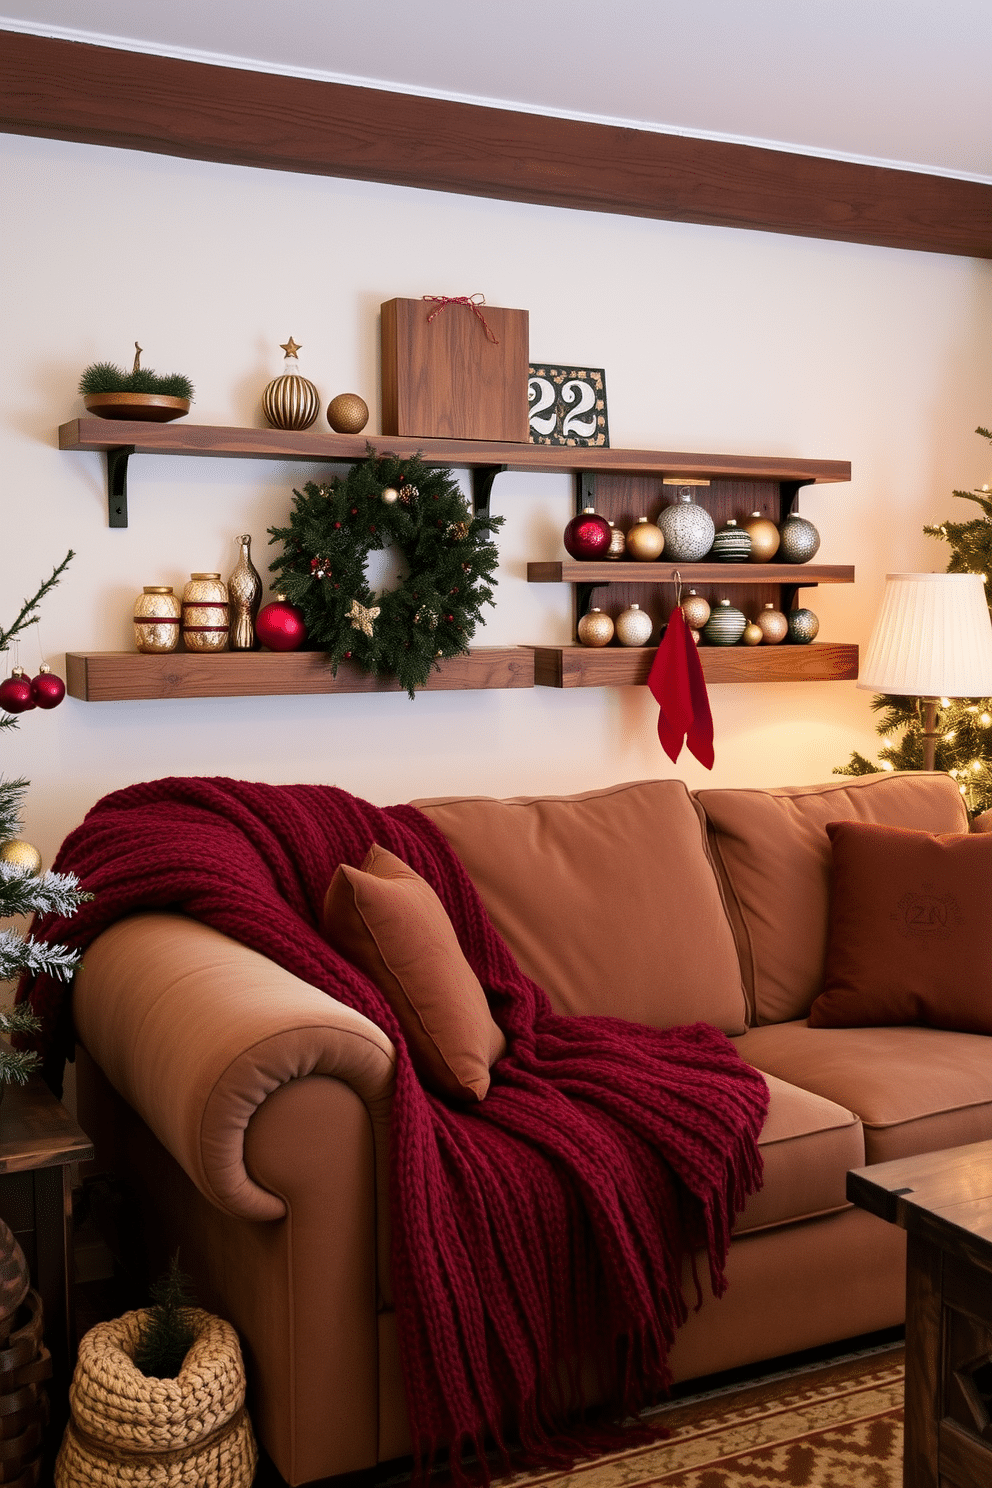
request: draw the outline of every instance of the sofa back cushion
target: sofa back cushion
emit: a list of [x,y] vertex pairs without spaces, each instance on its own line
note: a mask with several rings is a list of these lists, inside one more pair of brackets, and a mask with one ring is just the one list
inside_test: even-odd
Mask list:
[[828,929],[831,852],[826,823],[847,819],[940,833],[967,832],[967,814],[957,787],[948,775],[891,772],[816,785],[770,789],[704,789],[695,794],[709,821],[711,848],[721,876],[754,1023],[758,1025],[805,1017],[822,988]]
[[824,988],[810,1007],[810,1027],[844,1027],[921,1024],[945,1030],[992,1035],[992,837],[987,833],[934,834],[872,823],[841,821],[827,825],[832,848],[831,900]]
[[613,1015],[661,1028],[702,1020],[734,1034],[746,1027],[745,1003],[734,943],[718,883],[707,854],[704,819],[681,781],[658,779],[575,795],[498,799],[476,797],[414,801],[441,829],[473,880],[494,923],[525,972],[545,990],[560,1013]]

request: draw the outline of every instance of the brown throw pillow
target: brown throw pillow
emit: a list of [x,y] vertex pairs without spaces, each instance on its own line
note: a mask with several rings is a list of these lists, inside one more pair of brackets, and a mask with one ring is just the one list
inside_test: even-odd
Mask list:
[[824,990],[812,1004],[808,1023],[816,1028],[919,1024],[946,1030],[992,1034],[992,835],[940,834],[845,820],[826,824],[832,847],[831,899]]
[[490,1013],[484,990],[463,954],[446,911],[430,885],[395,855],[374,844],[360,869],[340,864],[325,895],[322,930],[329,943],[377,984],[398,1018],[421,1083],[439,1094],[458,1101],[482,1101],[490,1085],[490,1069],[505,1051],[505,1039]]

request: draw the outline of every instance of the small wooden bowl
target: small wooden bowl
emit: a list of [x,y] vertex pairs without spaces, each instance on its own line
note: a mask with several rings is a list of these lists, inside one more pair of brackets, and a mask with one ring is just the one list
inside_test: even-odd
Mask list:
[[87,411],[99,417],[126,420],[139,420],[153,422],[166,422],[188,414],[190,403],[189,399],[156,394],[147,394],[132,392],[109,392],[85,395],[83,401]]

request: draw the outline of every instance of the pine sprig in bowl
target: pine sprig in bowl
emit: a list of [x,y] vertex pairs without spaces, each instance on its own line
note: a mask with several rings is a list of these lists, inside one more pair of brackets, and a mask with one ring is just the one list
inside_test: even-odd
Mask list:
[[93,363],[85,369],[80,379],[79,388],[88,411],[101,417],[162,422],[180,417],[187,413],[194,396],[194,387],[189,378],[180,373],[162,375],[140,366],[141,349],[136,341],[136,355],[130,372],[115,364],[107,361]]

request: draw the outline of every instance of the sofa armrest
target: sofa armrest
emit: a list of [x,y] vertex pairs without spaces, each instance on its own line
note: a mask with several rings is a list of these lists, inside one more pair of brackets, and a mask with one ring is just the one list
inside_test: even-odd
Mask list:
[[326,1075],[349,1084],[367,1106],[376,1136],[386,1131],[395,1073],[395,1049],[388,1036],[367,1018],[219,932],[183,916],[151,912],[122,920],[100,935],[88,949],[74,982],[73,1011],[77,1036],[115,1088],[135,1110],[208,1199],[226,1212],[251,1220],[279,1219],[286,1211],[285,1200],[255,1182],[245,1166],[245,1131],[253,1114],[276,1088],[309,1075]]

